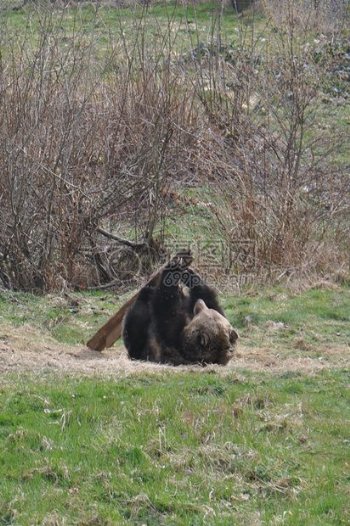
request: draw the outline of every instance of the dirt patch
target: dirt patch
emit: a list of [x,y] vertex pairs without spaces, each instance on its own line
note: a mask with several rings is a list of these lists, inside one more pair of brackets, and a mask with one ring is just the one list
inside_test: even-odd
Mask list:
[[255,372],[262,371],[276,373],[287,371],[296,371],[308,374],[326,369],[350,367],[350,357],[349,348],[339,346],[326,349],[320,349],[316,356],[308,355],[307,351],[295,354],[292,349],[284,351],[266,348],[250,348],[240,345],[235,359],[227,367],[211,366],[204,368],[197,366],[188,367],[184,366],[177,367],[134,361],[129,361],[125,350],[121,344],[101,353],[90,350],[82,345],[71,346],[59,343],[50,337],[29,326],[14,327],[10,326],[1,326],[0,341],[0,374],[29,372],[40,373],[52,372],[70,375],[102,376],[109,377],[121,377],[144,372],[151,373],[170,371],[198,370],[215,371],[225,373],[246,369]]

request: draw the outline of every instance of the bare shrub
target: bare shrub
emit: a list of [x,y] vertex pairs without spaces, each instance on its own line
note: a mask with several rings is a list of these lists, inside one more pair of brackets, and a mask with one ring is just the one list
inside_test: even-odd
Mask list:
[[[0,157],[1,215],[0,248],[2,259],[1,268],[3,279],[8,286],[24,289],[52,289],[63,285],[84,286],[110,280],[113,273],[101,256],[106,238],[99,229],[107,218],[110,226],[133,228],[137,242],[128,244],[144,254],[157,248],[153,241],[154,229],[162,212],[161,191],[167,171],[172,172],[177,164],[176,154],[181,145],[178,130],[186,127],[192,116],[185,87],[180,87],[163,55],[152,56],[141,37],[134,49],[127,49],[127,41],[119,40],[125,52],[123,56],[113,50],[100,62],[95,61],[99,52],[94,36],[80,32],[62,34],[60,20],[50,11],[39,11],[40,30],[38,41],[28,50],[25,38],[17,37],[3,45],[6,51],[0,73],[0,127],[2,138]],[[169,153],[170,139],[176,145]],[[117,244],[125,244],[121,236]]]
[[[338,145],[336,134],[319,125],[324,73],[332,69],[334,39],[323,36],[322,50],[309,35],[310,28],[300,23],[291,2],[279,28],[267,17],[264,32],[255,33],[254,19],[242,22],[232,45],[225,43],[221,26],[221,7],[204,42],[199,31],[187,30],[192,39],[191,50],[182,51],[183,23],[170,15],[167,23],[158,25],[144,13],[125,26],[123,19],[101,43],[98,31],[98,6],[88,25],[81,25],[79,11],[41,9],[28,11],[27,33],[2,32],[0,78],[0,277],[3,286],[27,290],[49,290],[68,286],[80,288],[132,284],[136,276],[147,272],[164,251],[169,234],[165,229],[167,216],[180,223],[190,208],[206,223],[206,235],[223,243],[227,257],[221,267],[228,275],[246,273],[271,279],[301,272],[327,272],[348,263],[346,215],[349,211],[349,180],[333,157]],[[188,186],[194,187],[201,196],[198,203],[188,200]],[[193,232],[186,232],[183,237],[193,238]]]
[[345,137],[333,131],[332,136],[322,125],[322,84],[334,58],[334,52],[326,52],[329,40],[319,56],[320,41],[309,38],[309,30],[299,24],[292,8],[279,31],[275,31],[274,26],[265,28],[264,39],[243,27],[235,47],[228,48],[217,38],[197,66],[197,92],[210,123],[201,140],[202,171],[212,178],[216,189],[215,195],[211,194],[211,209],[217,221],[217,235],[223,237],[227,248],[227,273],[259,275],[265,280],[285,276],[332,271],[348,266],[346,223],[346,215],[349,211],[349,184],[345,166],[334,162],[334,157]]

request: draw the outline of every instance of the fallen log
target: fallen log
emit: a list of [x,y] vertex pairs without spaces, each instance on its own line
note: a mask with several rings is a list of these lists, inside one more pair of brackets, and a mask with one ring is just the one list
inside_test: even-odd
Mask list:
[[[103,350],[112,346],[122,335],[123,321],[124,317],[128,310],[136,300],[141,289],[125,303],[121,307],[92,337],[87,343],[87,345],[90,349],[101,352]],[[177,264],[181,265],[181,259],[186,261],[185,267],[192,261],[192,257],[189,252],[184,251],[179,253],[178,253],[172,261]],[[144,286],[151,286],[155,285],[165,267],[172,262],[168,262],[153,274]]]
[[111,317],[94,335],[87,343],[87,345],[90,349],[101,352],[103,349],[111,347],[120,337],[122,333],[122,325],[123,319],[127,311],[132,305],[135,301],[138,295],[138,291],[120,308],[118,312]]

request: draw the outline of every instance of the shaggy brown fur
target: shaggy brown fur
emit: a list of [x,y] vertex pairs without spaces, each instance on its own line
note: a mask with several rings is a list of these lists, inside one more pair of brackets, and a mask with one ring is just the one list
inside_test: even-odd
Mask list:
[[182,364],[199,363],[203,364],[214,363],[226,365],[233,356],[238,337],[237,333],[231,326],[218,302],[215,291],[206,284],[202,280],[189,266],[192,259],[188,252],[177,255],[164,269],[157,282],[142,288],[136,301],[127,313],[124,323],[123,334],[124,341],[130,358],[177,365]]

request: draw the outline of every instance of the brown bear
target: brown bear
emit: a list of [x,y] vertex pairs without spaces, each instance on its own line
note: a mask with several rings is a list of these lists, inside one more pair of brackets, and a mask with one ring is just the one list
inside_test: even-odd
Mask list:
[[138,297],[125,316],[123,328],[123,339],[129,355],[131,359],[145,360],[176,365],[195,363],[205,365],[211,363],[226,365],[233,356],[238,337],[237,333],[231,326],[218,302],[217,296],[214,290],[202,281],[193,269],[189,268],[192,258],[189,252],[181,252],[170,261],[159,275],[139,292]]

